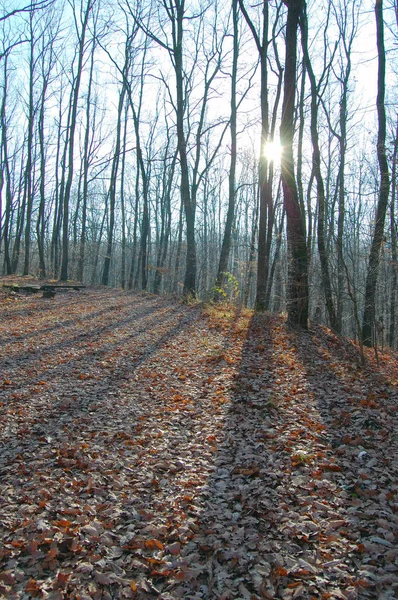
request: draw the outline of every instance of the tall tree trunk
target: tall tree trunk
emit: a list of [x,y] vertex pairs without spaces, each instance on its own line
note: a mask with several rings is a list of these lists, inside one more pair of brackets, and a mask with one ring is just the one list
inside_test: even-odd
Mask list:
[[333,300],[331,283],[325,237],[325,189],[321,169],[321,157],[319,144],[318,127],[318,89],[308,50],[308,24],[305,4],[300,22],[302,35],[302,43],[305,65],[310,80],[311,90],[311,137],[313,152],[312,158],[313,170],[317,185],[318,216],[317,225],[318,250],[320,259],[321,266],[322,286],[324,294],[326,306],[331,327],[335,330],[337,329],[337,322],[336,313]]
[[40,183],[39,190],[40,196],[38,217],[36,227],[38,245],[39,263],[39,279],[46,279],[45,243],[45,215],[46,193],[45,187],[46,183],[46,164],[44,132],[44,116],[45,112],[44,107],[47,85],[43,83],[43,88],[41,96],[41,102],[39,118],[39,129],[40,165]]
[[173,289],[174,293],[178,293],[179,283],[179,275],[180,269],[182,248],[183,228],[183,220],[184,208],[182,200],[181,201],[179,216],[177,235],[177,243],[175,263],[174,284]]
[[[8,84],[8,53],[3,59],[3,93],[0,110],[1,151],[0,154],[2,166],[2,184],[5,189],[5,197],[4,222],[0,231],[0,234],[4,243],[4,270],[7,275],[12,274],[11,253],[10,247],[11,231],[12,197],[11,184],[10,164],[8,152],[8,131],[6,114],[7,110]],[[3,215],[3,206],[1,215]]]
[[113,245],[115,217],[116,194],[117,188],[117,178],[120,160],[121,138],[122,116],[126,93],[126,88],[123,80],[121,91],[120,91],[117,115],[116,136],[114,154],[112,162],[111,173],[109,187],[109,220],[107,240],[107,247],[104,261],[102,277],[102,285],[108,286]]
[[236,87],[237,81],[237,72],[239,51],[238,28],[238,0],[232,0],[233,38],[233,54],[231,80],[231,94],[230,105],[231,111],[230,115],[231,149],[228,194],[228,206],[224,234],[222,243],[217,275],[215,286],[215,300],[219,300],[223,297],[217,294],[217,290],[222,290],[224,285],[227,271],[231,245],[232,228],[235,217],[235,183],[237,152],[237,91]]
[[288,8],[286,31],[286,49],[284,84],[284,94],[280,132],[283,149],[281,163],[281,171],[284,200],[284,206],[286,211],[289,253],[289,265],[287,303],[288,321],[293,324],[308,328],[308,261],[305,224],[305,220],[300,208],[294,169],[293,145],[296,71],[297,63],[297,35],[298,23],[304,4],[303,0],[284,0]]
[[139,182],[139,176],[138,159],[137,162],[136,174],[135,183],[135,195],[134,210],[133,233],[133,237],[132,252],[129,275],[128,288],[130,290],[136,287],[134,274],[138,271],[138,256],[137,258],[138,234],[139,210],[139,199],[140,195]]
[[[23,189],[23,171],[20,175],[20,182],[18,190],[17,207],[17,213],[15,225],[15,239],[12,254],[12,272],[14,275],[17,271],[20,257],[22,237],[23,235],[25,221],[26,207],[26,202],[21,198],[21,194]],[[21,162],[23,163],[23,157]],[[9,230],[12,231],[12,228]]]
[[378,125],[377,153],[380,175],[380,184],[379,195],[375,219],[375,224],[368,265],[365,295],[365,302],[362,326],[362,340],[365,345],[371,346],[374,339],[375,327],[375,300],[380,258],[380,250],[383,239],[385,219],[387,210],[390,186],[389,171],[385,145],[386,137],[385,85],[386,59],[384,40],[383,0],[376,0],[375,9],[378,58],[378,76],[377,103]]
[[394,148],[392,162],[392,189],[390,211],[391,245],[391,281],[390,304],[389,346],[392,347],[396,346],[395,342],[396,330],[396,304],[397,296],[398,274],[397,230],[396,214],[397,188],[397,180],[398,174],[397,170],[398,156],[398,120],[397,122],[394,143]]
[[81,31],[77,32],[78,36],[78,56],[77,71],[74,80],[71,95],[71,113],[68,144],[68,170],[62,200],[62,250],[60,280],[67,281],[68,277],[69,253],[69,206],[73,179],[75,158],[74,153],[74,143],[77,124],[78,103],[83,67],[84,56],[86,47],[85,43],[90,13],[96,0],[87,0],[87,4],[83,13],[83,19],[81,23]]
[[120,202],[121,208],[122,230],[121,264],[121,285],[122,289],[126,289],[126,257],[127,247],[126,224],[125,188],[126,157],[127,141],[128,115],[128,103],[126,103],[125,110],[123,134],[122,159],[120,183]]
[[[171,201],[172,189],[177,159],[177,151],[174,151],[171,163],[168,169],[163,172],[163,187],[161,201],[161,228],[154,283],[154,294],[160,294],[164,267],[165,267],[171,231]],[[167,129],[168,134],[165,155],[165,164],[169,148],[170,139],[169,130]]]
[[176,14],[174,31],[173,50],[176,81],[176,111],[177,139],[180,161],[180,168],[181,176],[180,191],[182,203],[184,207],[186,222],[187,250],[186,255],[186,266],[183,291],[184,298],[196,297],[196,277],[197,265],[195,231],[195,207],[191,197],[189,178],[189,170],[187,152],[187,145],[184,127],[184,115],[186,103],[184,98],[183,79],[183,21],[185,9],[185,0],[176,0]]
[[248,257],[247,275],[243,299],[243,304],[246,308],[249,304],[249,300],[251,285],[254,273],[254,267],[256,244],[257,230],[258,226],[259,206],[258,194],[257,194],[255,185],[253,185],[253,195],[255,199],[255,203],[253,211],[253,217],[251,233],[249,254]]
[[[38,121],[38,130],[40,157],[40,173],[39,196],[39,205],[38,216],[36,226],[39,260],[39,278],[45,279],[47,275],[45,249],[46,225],[45,216],[46,200],[46,179],[47,175],[46,156],[47,148],[45,136],[45,106],[50,78],[51,72],[55,61],[53,43],[53,38],[47,42],[47,48],[43,42],[42,55],[42,87],[40,97],[40,105]],[[48,53],[48,58],[47,65],[45,62],[46,49]]]
[[264,153],[265,144],[269,141],[269,106],[268,83],[268,50],[269,42],[268,38],[269,16],[269,4],[268,0],[263,0],[263,15],[261,36],[261,40],[246,10],[243,0],[239,0],[239,4],[246,21],[250,28],[259,53],[260,61],[260,93],[261,115],[261,145],[259,167],[260,193],[259,220],[258,245],[257,280],[256,300],[255,304],[257,310],[266,310],[266,300],[267,284],[269,265],[269,257],[267,254],[267,245],[266,241],[267,233],[267,207],[272,204],[272,182],[271,185],[268,176],[268,161]]
[[[85,129],[83,146],[82,169],[81,206],[81,223],[80,240],[76,276],[77,280],[83,282],[84,278],[84,271],[86,248],[87,224],[87,212],[88,190],[89,172],[91,143],[90,138],[94,138],[95,122],[96,124],[95,111],[92,115],[91,107],[91,103],[93,83],[93,75],[95,60],[94,61],[96,44],[93,42],[91,50],[90,65],[86,100],[85,119]],[[92,136],[89,135],[92,131]]]
[[[60,235],[62,222],[62,211],[61,202],[63,193],[65,177],[67,145],[65,142],[63,151],[61,151],[63,124],[63,109],[62,102],[64,89],[61,81],[60,100],[59,99],[58,115],[57,138],[55,165],[55,178],[54,209],[51,244],[51,265],[53,273],[53,277],[57,278],[59,274]],[[66,127],[68,130],[70,117],[69,113]],[[61,174],[58,168],[59,164],[61,169]]]
[[[141,289],[145,291],[147,289],[148,279],[148,247],[149,225],[148,175],[145,166],[141,142],[139,113],[136,111],[133,103],[130,104],[132,110],[136,140],[137,162],[137,178],[141,177],[142,187],[142,220],[141,225],[140,248],[141,282]],[[139,271],[137,269],[137,284]],[[141,93],[142,95],[143,88],[141,88]]]
[[35,58],[35,46],[33,22],[34,15],[30,10],[29,19],[30,47],[29,64],[29,86],[28,109],[28,121],[27,144],[26,150],[27,154],[24,176],[24,183],[23,202],[26,207],[26,214],[24,238],[24,260],[23,275],[29,275],[30,265],[31,227],[32,221],[33,199],[33,174],[34,170],[33,163],[33,155],[34,151],[33,144],[33,138],[35,117],[34,98]]

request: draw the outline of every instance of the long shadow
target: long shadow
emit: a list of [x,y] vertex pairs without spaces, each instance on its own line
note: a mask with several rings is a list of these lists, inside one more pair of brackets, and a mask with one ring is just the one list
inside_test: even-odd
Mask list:
[[[24,462],[25,453],[30,456],[49,439],[55,442],[58,434],[63,438],[65,430],[77,419],[84,418],[89,411],[92,419],[101,411],[101,403],[110,396],[116,400],[134,380],[136,370],[186,328],[196,318],[197,312],[194,308],[184,309],[172,303],[168,305],[163,302],[157,308],[166,308],[161,326],[155,327],[160,318],[156,310],[157,304],[150,300],[148,305],[144,302],[142,307],[135,304],[131,314],[125,306],[121,316],[104,325],[98,325],[86,333],[83,342],[80,335],[64,337],[65,331],[61,332],[62,338],[56,343],[47,345],[35,354],[22,354],[10,361],[16,369],[16,383],[6,379],[0,392],[1,410],[16,416],[3,420],[9,424],[3,428],[3,439],[0,443],[0,464],[3,468],[12,464],[18,454]],[[103,337],[106,332],[115,337],[108,342]],[[95,312],[95,316],[103,316],[109,309]],[[26,408],[13,408],[21,405],[26,396]],[[140,401],[137,397],[137,411],[140,412]],[[65,349],[71,350],[71,358],[66,354]],[[145,346],[143,347],[143,336],[146,331]],[[119,334],[127,329],[127,333]],[[31,419],[30,412],[35,415]]]
[[[316,480],[320,482],[326,478],[333,484],[337,496],[336,511],[342,521],[335,529],[336,540],[328,547],[332,561],[329,567],[330,575],[338,574],[343,565],[348,569],[361,597],[394,598],[398,592],[397,540],[398,530],[396,518],[398,473],[397,469],[398,431],[397,409],[398,393],[397,385],[383,375],[382,371],[375,363],[362,365],[359,348],[351,342],[337,336],[321,327],[313,327],[304,344],[302,336],[297,336],[297,346],[299,359],[307,368],[308,387],[313,397],[326,430],[327,440],[327,460],[334,468],[332,472],[320,469],[315,472]],[[316,368],[317,360],[329,367],[321,373]]]
[[[75,306],[79,312],[74,319],[68,318],[63,318],[61,312],[55,324],[45,326],[41,325],[39,329],[35,328],[30,332],[24,331],[9,337],[0,336],[0,343],[8,343],[12,345],[15,341],[25,341],[31,338],[43,337],[44,334],[50,334],[55,331],[60,331],[64,334],[65,329],[76,326],[77,323],[81,323],[85,326],[91,322],[103,317],[114,317],[115,309],[114,303],[98,311],[91,311],[81,315],[81,301],[68,302],[66,306],[60,306],[61,311],[63,307],[69,314]],[[159,297],[138,297],[134,295],[131,300],[131,304],[133,312],[143,304],[146,308],[147,313],[153,312],[153,306],[159,305]],[[35,304],[29,311],[21,311],[19,316],[24,317],[28,314],[28,316],[36,316],[40,309],[40,304]],[[111,323],[102,327],[97,327],[97,336],[119,322],[115,319]],[[67,344],[79,339],[79,334],[73,338],[64,340],[61,342]],[[56,343],[45,348],[49,351],[58,347]],[[125,318],[126,323],[134,318],[134,314]],[[95,300],[95,296],[91,295],[87,300]],[[83,330],[81,336],[87,335]],[[48,307],[52,312],[54,307]],[[126,295],[119,293],[119,297]],[[123,306],[120,310],[127,310]],[[17,316],[13,312],[12,317]]]
[[[377,390],[363,388],[364,382],[357,384],[358,399],[352,400],[356,373],[343,378],[338,369],[359,369],[359,357],[353,347],[326,336],[317,337],[310,333],[290,331],[279,318],[257,315],[251,320],[231,402],[227,411],[214,460],[215,469],[201,495],[196,534],[183,550],[179,566],[183,582],[172,588],[176,598],[271,598],[276,599],[317,598],[393,598],[397,591],[396,546],[396,483],[394,479],[396,455],[383,456],[389,439],[392,449],[397,448],[392,425],[385,426],[375,414],[366,421],[360,411],[382,390],[386,394],[385,387]],[[352,419],[357,420],[355,433],[351,429]],[[345,409],[350,402],[354,402],[354,409]],[[383,492],[378,492],[378,483],[383,483]]]
[[[111,310],[107,311],[109,317],[111,318],[110,322],[104,324],[102,320],[91,323],[91,329],[84,328],[81,332],[69,336],[66,331],[55,327],[54,330],[59,330],[59,335],[54,335],[59,341],[51,343],[49,339],[41,337],[38,331],[35,335],[38,339],[26,353],[19,352],[14,340],[8,340],[9,351],[4,365],[23,365],[25,369],[40,359],[53,355],[62,351],[65,357],[68,351],[72,351],[77,358],[68,360],[68,364],[73,364],[84,360],[85,356],[90,356],[95,358],[108,354],[111,350],[123,345],[128,340],[134,340],[140,334],[151,328],[158,318],[154,312],[157,306],[149,306],[144,309],[115,319]],[[178,307],[172,307],[169,312],[169,319],[179,312]],[[102,343],[106,336],[118,337],[115,342]],[[123,336],[118,336],[119,330],[123,330],[130,327],[130,332]],[[46,373],[45,365],[42,365],[38,375],[42,378]],[[101,347],[93,351],[89,346],[98,342]],[[24,342],[26,337],[20,335]],[[50,373],[55,374],[52,368]]]
[[229,404],[225,405],[223,426],[216,441],[217,450],[214,456],[214,470],[196,502],[201,508],[197,515],[197,532],[183,550],[179,566],[182,582],[172,590],[176,598],[263,598],[269,596],[257,594],[265,593],[264,580],[270,577],[277,561],[276,554],[277,550],[269,536],[269,531],[276,525],[279,490],[285,474],[273,466],[273,451],[269,447],[275,442],[278,394],[275,389],[279,375],[274,364],[274,345],[266,317],[255,315],[251,320],[235,377]]
[[[71,582],[65,597],[76,598],[72,572],[79,576],[81,565],[93,561],[92,585],[115,586],[111,597],[121,598],[120,589],[127,584],[131,594],[130,583],[137,559],[130,532],[133,527],[135,541],[138,532],[152,543],[165,530],[165,521],[171,521],[169,527],[177,527],[182,513],[179,504],[170,502],[171,493],[183,495],[182,502],[187,502],[188,491],[196,484],[197,461],[206,463],[207,459],[199,456],[191,460],[192,477],[181,491],[177,480],[182,471],[179,455],[201,440],[203,417],[201,407],[195,405],[196,392],[190,393],[196,374],[190,376],[189,387],[185,386],[184,363],[171,361],[174,351],[184,356],[183,342],[196,334],[196,325],[200,316],[198,309],[169,306],[170,322],[154,327],[144,341],[146,346],[138,362],[131,365],[131,334],[124,336],[122,345],[112,347],[123,351],[116,370],[98,382],[91,379],[78,381],[93,387],[87,393],[88,399],[83,396],[84,387],[70,388],[71,381],[78,379],[73,373],[63,373],[67,389],[56,398],[28,397],[36,416],[33,422],[29,421],[29,406],[19,402],[9,421],[11,427],[15,427],[14,437],[7,431],[7,446],[1,447],[0,462],[2,485],[0,500],[2,538],[7,542],[0,552],[0,563],[4,570],[5,583],[11,582],[16,594],[38,581],[49,581],[58,568],[64,569],[64,586],[56,579],[54,589],[65,588],[70,577]],[[100,556],[113,564],[120,554],[113,556],[115,543],[121,553],[123,544],[123,568],[129,569],[130,580],[108,580],[96,562]],[[22,579],[16,581],[12,571],[16,564],[23,564],[30,574],[28,583]],[[171,435],[163,437],[162,429],[171,423]],[[159,509],[159,516],[150,514],[148,507]],[[199,372],[196,385],[204,388]],[[138,392],[134,389],[136,375],[139,379]],[[150,545],[141,548],[149,552],[154,548]],[[187,426],[192,437],[187,444]],[[207,453],[212,456],[211,447],[208,443]],[[167,458],[162,459],[161,452],[167,453]],[[0,592],[4,582],[0,577]],[[218,373],[217,364],[212,371]]]
[[[340,345],[320,335],[291,332],[278,317],[255,315],[250,322],[244,344],[220,328],[218,341],[190,374],[188,368],[196,362],[182,345],[187,336],[195,336],[199,314],[195,309],[170,310],[170,320],[165,329],[153,332],[153,319],[139,324],[140,338],[150,324],[152,333],[146,340],[147,347],[131,361],[134,332],[106,341],[106,356],[119,352],[118,362],[100,379],[84,378],[84,365],[96,360],[89,352],[70,366],[70,376],[76,383],[76,394],[67,389],[42,405],[42,419],[23,427],[25,414],[16,414],[15,446],[0,450],[0,467],[4,480],[1,510],[11,541],[0,558],[4,563],[20,556],[28,567],[38,558],[43,579],[59,565],[51,561],[50,532],[60,537],[57,560],[72,572],[93,558],[106,566],[93,566],[93,580],[113,591],[110,597],[121,598],[121,589],[133,591],[137,580],[141,584],[137,598],[231,599],[358,598],[393,598],[396,552],[393,545],[395,492],[383,498],[374,493],[375,476],[388,477],[375,441],[366,447],[368,433],[351,439],[350,423],[358,418],[364,402],[376,402],[371,391],[358,387],[359,407],[351,401],[354,375],[340,372],[341,364],[357,364],[351,354],[342,361]],[[25,481],[25,497],[18,491],[21,508],[16,515],[10,500],[16,493],[16,476]],[[37,539],[38,551],[50,553],[41,557],[20,539],[26,532]],[[167,369],[172,352],[179,352],[178,371]],[[388,435],[371,421],[365,425],[377,435]],[[128,579],[117,582],[109,563]],[[392,568],[377,580],[389,557]],[[137,393],[134,384],[138,370],[141,380]],[[68,588],[72,599],[73,575]]]

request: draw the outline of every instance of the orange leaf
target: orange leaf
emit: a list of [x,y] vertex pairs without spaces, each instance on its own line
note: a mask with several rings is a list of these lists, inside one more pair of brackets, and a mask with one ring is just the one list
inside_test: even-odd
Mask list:
[[29,553],[33,555],[37,550],[38,546],[37,542],[34,540],[32,540],[28,545],[26,549]]
[[132,580],[130,584],[130,587],[133,593],[137,592],[137,586],[134,580]]
[[30,579],[26,585],[25,590],[26,592],[35,597],[39,595],[41,591],[41,587],[39,583],[34,579]]
[[323,470],[323,471],[338,472],[342,470],[340,466],[335,464],[329,463],[321,463],[320,465],[319,463],[319,468]]
[[58,550],[56,545],[54,546],[52,546],[47,553],[46,557],[48,560],[52,560],[55,559],[58,554]]
[[151,557],[143,557],[147,563],[151,564],[152,565],[161,565],[165,564],[165,562],[167,561],[158,559]]
[[164,546],[162,542],[156,539],[152,539],[150,540],[146,540],[145,543],[145,547],[150,549],[154,549],[157,548],[161,550],[164,550]]
[[165,571],[154,570],[150,573],[151,577],[168,577],[171,573],[171,571],[167,569],[163,570]]
[[288,573],[286,569],[283,567],[279,565],[277,566],[276,566],[273,572],[274,576],[281,577],[287,576]]
[[71,508],[65,507],[61,512],[64,514],[71,515],[76,516],[74,515],[79,515],[82,513],[81,509],[77,508]]
[[70,573],[65,573],[59,572],[57,576],[56,581],[54,585],[54,589],[64,589],[71,575]]

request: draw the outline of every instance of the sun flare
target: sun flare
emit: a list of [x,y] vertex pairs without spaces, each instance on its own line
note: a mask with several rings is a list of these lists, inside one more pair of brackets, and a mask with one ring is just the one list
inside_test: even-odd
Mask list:
[[282,153],[282,146],[278,140],[271,140],[273,141],[266,142],[263,149],[263,154],[268,161],[280,162]]

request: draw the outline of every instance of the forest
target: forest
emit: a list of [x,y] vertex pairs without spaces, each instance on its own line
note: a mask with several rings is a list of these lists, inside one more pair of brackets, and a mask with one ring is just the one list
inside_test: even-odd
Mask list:
[[0,0],[0,600],[393,600],[398,594],[398,280],[397,215],[398,118],[395,101],[397,86],[398,0],[64,0]]
[[0,259],[3,276],[17,274],[180,296],[185,299],[226,300],[262,311],[286,312],[289,321],[306,327],[309,319],[366,344],[397,347],[397,181],[398,125],[395,100],[398,5],[396,0],[266,1],[138,0],[34,0],[2,4],[0,19],[0,228]]

